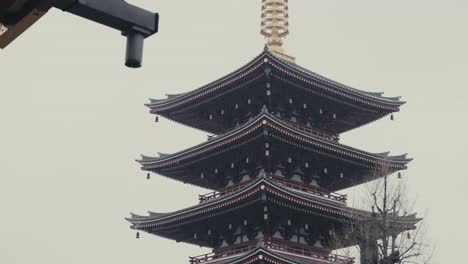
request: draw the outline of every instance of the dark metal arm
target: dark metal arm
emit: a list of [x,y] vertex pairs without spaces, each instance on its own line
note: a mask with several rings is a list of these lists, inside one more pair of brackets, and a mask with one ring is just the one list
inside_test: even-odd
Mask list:
[[32,25],[43,15],[48,11],[50,7],[55,7],[65,11],[93,21],[106,26],[119,30],[127,39],[126,60],[125,64],[129,67],[136,68],[141,67],[143,52],[143,47],[144,39],[158,32],[159,15],[130,4],[123,0],[0,0],[0,48],[4,48],[7,46]]
[[53,4],[53,6],[68,12],[121,31],[123,35],[127,37],[126,64],[129,67],[136,68],[141,67],[144,39],[158,32],[159,15],[129,4],[122,0],[56,0]]

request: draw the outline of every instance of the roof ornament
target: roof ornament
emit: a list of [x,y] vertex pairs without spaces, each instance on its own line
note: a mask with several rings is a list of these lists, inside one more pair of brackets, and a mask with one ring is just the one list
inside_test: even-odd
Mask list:
[[288,0],[262,0],[262,12],[261,33],[267,40],[267,46],[269,51],[273,54],[280,58],[291,62],[295,62],[295,58],[286,54],[285,53],[283,47],[284,40],[289,34],[289,17]]
[[263,179],[267,178],[267,175],[264,169],[261,169],[258,176],[261,178],[265,178]]

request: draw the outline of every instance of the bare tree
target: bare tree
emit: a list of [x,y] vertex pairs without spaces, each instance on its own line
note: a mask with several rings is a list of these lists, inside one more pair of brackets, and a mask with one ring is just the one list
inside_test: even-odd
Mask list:
[[362,221],[358,221],[351,224],[341,233],[332,238],[331,244],[338,254],[350,257],[355,257],[360,254],[360,264],[407,264],[411,263],[424,264],[431,263],[433,249],[426,236],[423,220],[414,213],[414,203],[406,196],[406,183],[401,174],[397,173],[391,174],[395,171],[388,166],[382,166],[375,170],[368,182],[365,186],[359,187],[358,197],[354,197],[353,207],[362,208],[356,210],[355,220],[361,217]]
[[392,171],[389,166],[381,166],[375,173],[374,180],[367,184],[366,188],[367,192],[363,199],[363,208],[372,212],[370,219],[362,226],[353,231],[358,239],[373,239],[377,241],[366,241],[377,246],[374,252],[363,251],[361,247],[361,259],[366,258],[361,264],[394,264],[412,263],[425,264],[430,262],[432,255],[432,250],[425,235],[426,233],[422,222],[423,218],[417,218],[414,212],[414,203],[408,200],[406,194],[406,183],[399,172],[395,175],[390,175]]

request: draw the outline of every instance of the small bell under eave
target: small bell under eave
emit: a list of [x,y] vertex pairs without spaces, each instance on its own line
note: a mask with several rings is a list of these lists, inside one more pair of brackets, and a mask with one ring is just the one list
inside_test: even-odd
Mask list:
[[398,172],[398,179],[402,179],[402,175],[401,172]]
[[159,122],[159,116],[156,116],[155,118],[155,122]]
[[390,117],[391,121],[394,121],[395,119],[394,115],[392,114]]
[[151,177],[150,173],[147,173],[147,180],[150,180],[151,178]]
[[409,231],[407,234],[407,239],[411,239],[411,233]]
[[138,231],[136,234],[136,239],[140,239],[140,233]]

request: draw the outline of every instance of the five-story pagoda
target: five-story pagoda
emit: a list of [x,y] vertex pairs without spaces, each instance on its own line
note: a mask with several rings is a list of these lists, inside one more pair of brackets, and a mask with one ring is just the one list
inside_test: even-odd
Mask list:
[[[348,235],[351,229],[360,228],[375,215],[369,212],[348,207],[346,203],[347,197],[334,192],[405,169],[410,160],[405,156],[390,156],[386,153],[371,153],[344,145],[339,143],[339,134],[369,123],[398,111],[403,102],[396,98],[384,97],[380,94],[366,92],[343,85],[298,66],[293,57],[286,55],[282,47],[284,38],[288,35],[288,0],[262,0],[262,33],[269,41],[262,53],[235,72],[188,93],[170,96],[162,100],[152,100],[147,104],[152,113],[185,125],[215,134],[206,142],[171,155],[162,154],[158,157],[143,157],[140,161],[143,170],[212,190],[208,195],[200,195],[198,205],[170,213],[151,213],[147,216],[132,215],[128,220],[134,229],[181,242],[212,248],[212,253],[190,258],[191,263],[352,263],[352,259],[331,254],[333,250],[362,243]],[[413,216],[389,221],[397,232],[413,229],[417,221]]]

